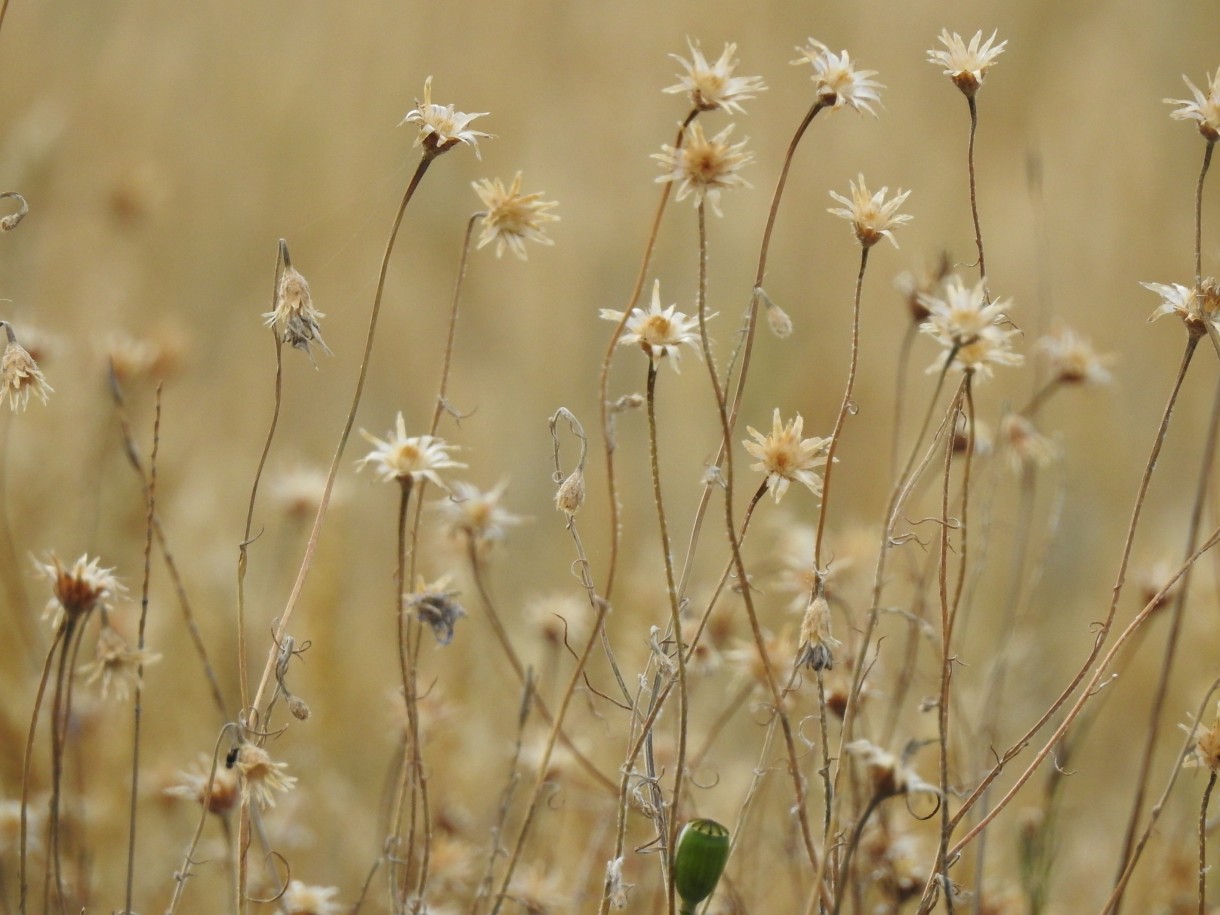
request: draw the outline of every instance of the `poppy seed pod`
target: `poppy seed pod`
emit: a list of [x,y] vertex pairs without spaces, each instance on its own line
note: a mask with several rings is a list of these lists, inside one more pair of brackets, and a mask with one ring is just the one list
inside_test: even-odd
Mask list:
[[711,819],[696,819],[687,823],[678,839],[673,871],[676,889],[682,902],[681,913],[694,913],[696,906],[712,895],[726,864],[730,851],[730,838],[728,829]]

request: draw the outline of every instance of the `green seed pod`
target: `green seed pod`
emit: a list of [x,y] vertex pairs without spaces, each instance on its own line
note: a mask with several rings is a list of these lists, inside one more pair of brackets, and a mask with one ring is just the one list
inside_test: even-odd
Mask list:
[[682,912],[693,912],[695,906],[711,896],[726,865],[730,850],[729,831],[719,823],[708,819],[696,819],[687,823],[678,839],[674,862],[674,877],[676,890],[683,902]]

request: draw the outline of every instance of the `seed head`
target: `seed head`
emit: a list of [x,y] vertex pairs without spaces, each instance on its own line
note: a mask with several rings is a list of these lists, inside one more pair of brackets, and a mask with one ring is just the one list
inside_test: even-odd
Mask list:
[[1165,103],[1179,106],[1178,110],[1171,112],[1171,118],[1195,121],[1201,134],[1210,142],[1216,142],[1220,137],[1220,68],[1215,75],[1207,78],[1207,93],[1202,92],[1183,74],[1183,79],[1194,97],[1190,100],[1174,99],[1163,99]]
[[311,346],[315,341],[327,355],[331,354],[320,333],[319,320],[326,316],[314,307],[308,283],[302,274],[291,266],[286,266],[281,275],[277,291],[275,310],[263,314],[266,326],[274,327],[280,341],[304,352],[313,360]]
[[885,87],[871,79],[877,72],[870,70],[856,71],[845,49],[837,56],[825,45],[810,37],[806,47],[797,47],[800,57],[790,63],[794,65],[811,64],[816,94],[823,107],[834,109],[849,105],[858,111],[865,111],[876,116],[871,104],[880,104],[879,90]]
[[739,102],[754,98],[757,93],[767,89],[763,79],[757,76],[735,78],[732,74],[738,62],[732,59],[736,49],[736,44],[726,43],[722,54],[715,64],[709,65],[702,52],[699,43],[688,38],[687,42],[691,55],[689,62],[677,54],[669,55],[686,69],[686,74],[679,74],[679,83],[663,90],[666,94],[688,93],[692,106],[700,111],[722,109],[728,112],[745,113]]
[[968,97],[973,97],[981,86],[989,69],[1006,47],[1007,40],[993,46],[996,31],[983,43],[981,30],[975,34],[967,45],[959,34],[943,29],[938,39],[944,47],[943,51],[934,49],[928,52],[928,62],[941,66],[957,87]]
[[479,138],[492,138],[492,135],[469,128],[471,121],[488,113],[465,113],[456,111],[452,105],[444,106],[432,103],[431,98],[432,76],[425,81],[423,102],[417,101],[416,108],[407,114],[402,123],[419,123],[420,132],[414,145],[423,147],[427,155],[440,155],[460,143],[474,147],[476,156],[481,158],[477,145]]
[[1183,726],[1192,736],[1194,742],[1193,746],[1183,762],[1183,767],[1205,767],[1215,771],[1220,771],[1220,703],[1217,705],[1217,715],[1210,728],[1205,728],[1200,724],[1196,724],[1193,728]]
[[542,193],[520,194],[522,173],[518,172],[507,190],[499,179],[485,179],[473,182],[472,186],[482,201],[485,211],[482,220],[482,229],[477,247],[480,249],[494,241],[496,245],[496,256],[500,258],[506,247],[522,260],[527,260],[526,239],[550,246],[554,242],[543,233],[542,225],[547,222],[558,221],[560,217],[547,211],[558,205],[553,201],[542,201]]
[[1103,385],[1112,382],[1112,376],[1106,367],[1113,361],[1113,356],[1097,354],[1090,341],[1062,323],[1056,323],[1051,334],[1040,339],[1037,344],[1038,349],[1046,356],[1054,380],[1064,384],[1080,384]]
[[1220,328],[1220,286],[1214,278],[1207,278],[1201,283],[1201,288],[1197,290],[1178,284],[1140,283],[1146,288],[1162,296],[1161,304],[1148,319],[1150,323],[1163,315],[1176,314],[1185,324],[1189,333],[1193,335],[1201,335],[1207,332],[1207,323]]
[[280,907],[283,915],[340,915],[348,909],[333,899],[339,892],[338,887],[328,887],[307,885],[300,881],[292,879],[280,899]]
[[884,200],[889,187],[883,187],[871,196],[861,173],[856,182],[849,182],[851,199],[831,191],[830,196],[845,206],[841,208],[829,208],[829,212],[852,222],[856,238],[863,248],[870,248],[884,237],[888,238],[894,246],[899,247],[892,230],[910,221],[913,216],[897,213],[898,208],[904,203],[910,192],[901,190],[889,201]]
[[656,179],[657,183],[673,182],[677,185],[676,200],[680,201],[693,193],[695,205],[699,207],[706,199],[717,216],[723,215],[719,207],[719,198],[722,190],[750,186],[736,171],[753,160],[753,154],[744,151],[747,139],[732,145],[728,139],[735,125],[730,124],[714,137],[707,139],[700,123],[694,122],[687,130],[684,144],[676,148],[664,144],[661,153],[653,154],[653,158],[660,162],[666,173]]
[[451,486],[449,497],[434,504],[444,517],[451,534],[483,551],[507,538],[507,529],[522,524],[526,519],[509,512],[499,504],[508,484],[505,479],[489,490],[483,491],[468,483],[456,482]]
[[841,647],[842,643],[830,635],[831,627],[830,607],[826,598],[819,594],[807,607],[801,627],[796,666],[806,666],[816,672],[832,669],[834,665],[833,654],[834,650]]
[[[192,770],[179,772],[179,783],[165,789],[165,795],[172,797],[181,797],[190,799],[202,805],[206,802],[208,812],[219,815],[226,814],[236,806],[240,799],[239,779],[236,771],[221,764],[216,767],[215,776],[209,779],[212,768],[211,758],[202,754],[196,762]],[[211,792],[208,798],[208,786],[211,781]]]
[[1002,419],[999,428],[999,436],[1000,442],[1007,456],[1010,467],[1015,471],[1020,471],[1025,468],[1045,468],[1055,461],[1059,453],[1054,441],[1039,432],[1031,421],[1018,413],[1008,413]]
[[873,783],[874,790],[878,796],[885,797],[913,793],[927,793],[939,795],[939,790],[921,779],[896,756],[865,740],[855,740],[845,747],[847,753],[860,759],[866,768]]
[[12,326],[6,322],[0,321],[6,333],[7,340],[0,358],[0,400],[7,398],[12,412],[25,411],[32,393],[45,404],[49,393],[53,392],[30,353],[17,342]]

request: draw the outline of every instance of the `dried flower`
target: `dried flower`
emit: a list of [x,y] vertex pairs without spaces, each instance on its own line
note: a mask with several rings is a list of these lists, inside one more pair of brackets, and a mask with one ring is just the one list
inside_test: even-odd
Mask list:
[[844,208],[831,208],[827,211],[852,222],[856,237],[863,248],[869,248],[886,236],[895,247],[899,247],[892,230],[910,221],[913,216],[897,213],[898,208],[904,203],[910,192],[901,190],[888,202],[884,199],[889,187],[883,187],[874,194],[870,194],[861,173],[856,182],[849,182],[851,199],[831,191],[829,196],[843,204]]
[[830,635],[831,624],[830,607],[825,597],[820,594],[809,603],[801,626],[796,666],[806,666],[817,672],[832,669],[834,665],[833,651],[841,647],[842,643]]
[[622,873],[624,858],[621,856],[607,862],[605,883],[606,891],[606,896],[610,901],[610,907],[616,909],[625,909],[628,905],[628,892],[635,885],[624,882]]
[[1184,768],[1205,767],[1215,771],[1220,771],[1220,702],[1217,703],[1217,715],[1210,728],[1203,728],[1201,724],[1196,724],[1192,727],[1182,725],[1183,729],[1190,733],[1195,743],[1183,761]]
[[999,429],[999,439],[1007,456],[1010,467],[1015,471],[1020,471],[1025,468],[1046,468],[1058,457],[1058,449],[1053,441],[1040,433],[1030,420],[1018,413],[1008,413],[1002,418]]
[[446,444],[442,439],[429,435],[407,437],[402,411],[397,414],[396,427],[382,440],[361,429],[361,435],[375,446],[374,450],[356,462],[359,470],[370,464],[375,465],[383,481],[416,482],[427,480],[444,489],[446,488],[437,471],[452,468],[466,468],[465,464],[451,460],[449,456],[450,451],[456,450],[459,446]]
[[1057,322],[1053,328],[1051,334],[1040,339],[1037,344],[1038,349],[1046,356],[1052,375],[1056,381],[1065,384],[1109,384],[1112,380],[1112,375],[1105,367],[1113,361],[1113,356],[1097,354],[1090,341],[1062,323]]
[[486,112],[469,114],[455,111],[452,105],[444,106],[432,103],[431,98],[432,76],[425,80],[423,102],[417,101],[416,108],[407,114],[402,123],[419,123],[420,133],[414,145],[424,147],[426,155],[440,155],[460,143],[474,147],[477,157],[481,158],[477,145],[479,138],[492,138],[492,135],[480,131],[468,129],[474,119],[486,115]]
[[1207,278],[1202,282],[1200,291],[1178,284],[1140,283],[1146,288],[1161,296],[1162,302],[1149,318],[1149,323],[1163,315],[1177,314],[1185,324],[1189,333],[1201,335],[1207,332],[1207,323],[1220,328],[1220,286],[1214,278]]
[[262,315],[265,320],[265,326],[273,327],[281,342],[304,352],[313,363],[312,343],[316,342],[327,355],[331,354],[320,333],[319,320],[325,317],[314,305],[308,283],[302,274],[291,266],[286,266],[281,274],[277,290],[275,309]]
[[735,125],[730,124],[714,137],[707,139],[700,123],[695,122],[687,130],[684,144],[679,147],[663,145],[661,153],[652,154],[661,164],[666,172],[655,180],[659,183],[674,182],[677,186],[676,200],[680,201],[693,193],[697,207],[706,200],[718,217],[722,215],[719,205],[720,192],[726,189],[751,186],[736,171],[753,160],[753,154],[743,151],[748,139],[731,145],[728,139]]
[[929,309],[921,302],[924,296],[934,296],[940,289],[942,283],[950,271],[950,261],[947,253],[943,253],[935,266],[930,269],[925,265],[917,271],[905,271],[897,276],[894,281],[894,288],[905,298],[912,320],[916,323],[921,323],[929,317]]
[[480,549],[484,549],[506,538],[508,528],[520,525],[525,519],[506,510],[499,503],[507,487],[507,481],[502,481],[490,490],[482,491],[469,483],[455,482],[450,489],[450,497],[433,504],[443,514],[452,534]]
[[[646,311],[638,307],[634,308],[627,319],[624,332],[617,342],[622,345],[638,344],[653,362],[654,366],[658,366],[663,358],[671,355],[674,371],[679,371],[680,345],[689,345],[697,351],[700,338],[698,331],[699,319],[676,311],[676,303],[662,309],[658,279],[654,284],[650,309]],[[602,309],[600,315],[603,319],[618,322],[623,320],[623,313],[609,309]]]
[[182,356],[182,342],[171,337],[164,339],[155,339],[147,337],[134,337],[121,332],[109,334],[104,344],[103,351],[115,378],[121,385],[148,379],[164,379],[180,367]]
[[292,879],[280,899],[280,905],[283,915],[339,915],[348,909],[333,899],[340,891],[335,887],[327,887],[307,885],[300,881]]
[[876,115],[871,103],[880,103],[878,90],[885,87],[871,79],[877,72],[870,70],[855,71],[846,49],[836,56],[826,45],[810,37],[806,48],[797,47],[800,57],[790,63],[795,65],[810,64],[813,68],[816,95],[824,108],[836,109],[846,104],[860,111]]
[[722,109],[728,112],[745,113],[739,102],[754,98],[757,93],[768,89],[760,76],[734,77],[732,73],[738,63],[732,59],[736,49],[736,44],[726,43],[722,55],[714,65],[709,65],[702,52],[699,43],[688,38],[687,42],[692,58],[690,62],[676,54],[669,55],[686,69],[686,75],[679,74],[679,83],[662,91],[669,94],[688,93],[693,107],[701,111]]
[[984,286],[981,280],[972,288],[967,288],[958,277],[954,276],[946,280],[943,297],[921,296],[920,301],[929,310],[929,319],[920,326],[921,331],[929,334],[945,349],[945,353],[933,363],[928,372],[943,371],[947,365],[959,371],[976,373],[980,378],[991,375],[991,364],[1020,365],[1024,357],[1012,351],[1013,339],[1020,333],[1014,328],[1004,326],[1008,321],[1005,310],[1009,304],[1004,300],[987,303]]
[[[219,815],[223,815],[233,809],[240,799],[238,775],[236,771],[221,764],[216,766],[214,778],[212,775],[212,761],[209,756],[200,754],[192,771],[183,771],[179,773],[180,783],[165,789],[164,794],[171,797],[181,797],[193,800],[202,805],[206,803],[208,812]],[[210,798],[208,794],[209,781],[211,785]]]
[[776,408],[773,414],[773,429],[767,436],[748,426],[747,431],[756,441],[743,443],[747,452],[758,460],[750,469],[766,472],[767,476],[766,484],[777,505],[793,481],[803,484],[817,497],[821,496],[822,480],[814,471],[826,463],[826,451],[830,441],[822,438],[802,439],[803,419],[799,413],[787,424],[782,423],[780,411]]
[[31,393],[45,404],[49,393],[53,392],[35,361],[28,351],[18,343],[12,327],[8,322],[0,321],[6,332],[7,340],[0,358],[0,399],[7,397],[11,411],[26,410]]
[[425,583],[421,580],[417,581],[415,591],[404,596],[403,603],[404,611],[412,613],[422,622],[431,628],[439,645],[449,645],[454,637],[456,621],[467,614],[455,599],[461,592],[453,590],[447,590],[448,578],[443,578],[429,584]]
[[[296,520],[311,518],[316,512],[324,493],[328,476],[325,469],[299,466],[282,470],[269,479],[269,498],[289,517]],[[340,481],[335,481],[329,504],[334,505],[344,499]]]
[[929,50],[928,62],[944,67],[944,72],[967,97],[973,97],[981,86],[989,69],[1006,47],[1006,40],[993,47],[996,31],[983,43],[981,30],[974,35],[967,46],[960,35],[956,33],[950,34],[947,29],[943,29],[938,39],[946,50]]
[[274,762],[266,751],[253,744],[245,743],[238,749],[234,766],[239,775],[243,778],[251,795],[260,807],[275,807],[274,791],[288,792],[298,780],[282,771],[287,768],[287,764],[282,762]]
[[553,245],[553,241],[543,233],[542,225],[547,222],[559,221],[560,217],[546,211],[558,205],[553,201],[542,201],[542,193],[520,194],[522,173],[518,172],[507,190],[499,179],[485,179],[471,183],[485,207],[478,246],[479,250],[494,241],[496,245],[496,256],[500,258],[506,247],[522,260],[527,260],[526,239],[545,245]]
[[106,700],[112,687],[117,701],[125,702],[133,690],[140,686],[142,667],[159,661],[162,656],[144,649],[132,649],[121,635],[111,626],[103,625],[100,630],[95,648],[94,660],[80,668],[80,673],[86,676],[86,683],[91,684],[101,681],[101,697]]
[[52,583],[52,596],[44,609],[43,618],[51,618],[53,629],[58,629],[65,619],[77,619],[96,609],[108,609],[116,596],[125,590],[113,574],[113,569],[100,568],[97,556],[90,560],[87,554],[82,554],[69,569],[65,568],[57,556],[52,553],[47,563],[35,562],[35,573]]
[[880,748],[866,740],[855,740],[845,747],[847,753],[860,759],[865,766],[872,780],[875,793],[882,797],[914,793],[928,793],[939,796],[940,792],[937,788],[925,782],[893,754]]
[[1183,79],[1193,95],[1192,100],[1172,99],[1163,99],[1165,103],[1180,106],[1178,110],[1171,113],[1172,118],[1187,120],[1193,120],[1197,123],[1199,131],[1210,143],[1220,139],[1220,68],[1215,75],[1207,78],[1208,90],[1206,94],[1193,84],[1184,74]]

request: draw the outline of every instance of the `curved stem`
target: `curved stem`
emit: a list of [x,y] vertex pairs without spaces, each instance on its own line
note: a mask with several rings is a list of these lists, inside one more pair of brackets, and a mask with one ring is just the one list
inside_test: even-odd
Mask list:
[[973,95],[967,95],[970,117],[970,129],[968,145],[968,166],[970,201],[978,259],[980,278],[984,285],[984,295],[987,302],[991,301],[990,295],[986,283],[987,276],[985,262],[985,257],[977,199],[975,160],[975,143],[978,117],[976,100]]
[[460,298],[468,260],[471,239],[474,227],[477,221],[487,215],[481,211],[470,216],[465,230],[451,307],[439,389],[429,432],[430,436],[436,434],[440,418],[446,407],[446,392],[455,340]]
[[1202,204],[1204,181],[1209,168],[1212,155],[1215,144],[1215,140],[1209,140],[1206,147],[1204,158],[1197,183],[1195,201],[1195,270],[1196,290],[1200,289],[1202,281]]

